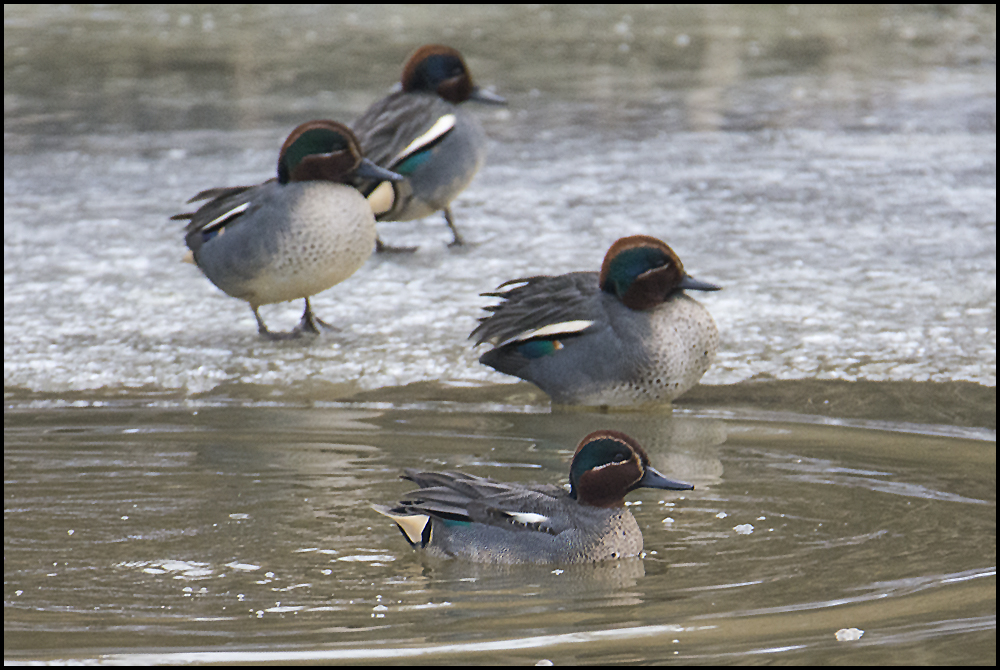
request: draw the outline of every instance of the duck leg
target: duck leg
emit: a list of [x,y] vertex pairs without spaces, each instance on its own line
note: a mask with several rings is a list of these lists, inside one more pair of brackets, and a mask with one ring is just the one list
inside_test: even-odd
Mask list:
[[276,340],[289,339],[291,333],[273,333],[268,329],[258,311],[258,306],[250,305],[258,326],[258,333],[263,337],[270,340]]
[[461,246],[465,244],[463,239],[456,227],[449,207],[445,207],[442,211],[443,211],[448,227],[450,228],[453,234],[453,241],[449,243],[449,247],[457,246]]
[[305,308],[300,322],[292,332],[297,335],[305,333],[308,334],[319,334],[322,330],[338,330],[337,328],[319,318],[312,312],[310,303],[308,298],[305,298]]
[[308,298],[305,298],[305,309],[298,325],[289,332],[273,332],[267,328],[255,305],[251,307],[258,325],[258,333],[263,337],[272,341],[278,341],[296,339],[305,335],[308,336],[317,335],[321,332],[320,328],[328,330],[337,330],[335,327],[316,317],[312,311]]

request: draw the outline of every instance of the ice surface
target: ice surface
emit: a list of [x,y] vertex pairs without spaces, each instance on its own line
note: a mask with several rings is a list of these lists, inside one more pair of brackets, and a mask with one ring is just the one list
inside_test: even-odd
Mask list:
[[[705,383],[731,383],[751,377],[893,380],[966,380],[995,385],[996,344],[995,136],[831,133],[815,131],[665,134],[642,141],[607,136],[549,146],[525,142],[494,146],[491,161],[453,209],[471,248],[452,250],[441,218],[380,226],[388,242],[420,244],[416,254],[375,256],[354,277],[313,299],[316,312],[341,330],[310,342],[272,343],[259,339],[248,306],[217,291],[194,266],[182,263],[182,223],[168,220],[201,187],[264,180],[272,166],[274,149],[238,152],[221,150],[202,155],[198,132],[136,137],[143,153],[123,151],[121,138],[88,137],[88,150],[8,156],[5,161],[4,385],[47,391],[137,386],[205,392],[224,382],[277,385],[308,379],[353,383],[363,389],[427,380],[508,381],[479,364],[468,336],[489,299],[478,295],[514,277],[597,269],[607,248],[619,236],[642,233],[660,237],[673,246],[692,275],[724,286],[719,294],[696,294],[718,321],[723,345]],[[288,328],[297,321],[301,303],[263,308],[271,327]]]
[[[387,23],[378,9],[357,7],[346,13],[306,8],[20,7],[5,10],[4,387],[53,392],[107,388],[204,392],[234,383],[273,387],[326,382],[360,390],[427,380],[469,384],[514,381],[479,365],[468,336],[489,300],[478,295],[513,277],[597,269],[608,246],[619,236],[644,233],[665,239],[693,276],[723,285],[723,292],[697,295],[718,321],[723,344],[703,382],[721,385],[759,376],[782,379],[963,380],[996,385],[996,101],[995,8],[726,8],[662,7],[394,8]],[[424,39],[446,23],[482,83],[509,97],[509,108],[474,108],[494,142],[487,165],[453,207],[459,228],[473,246],[452,250],[441,217],[379,226],[388,243],[420,245],[416,254],[375,257],[352,278],[313,299],[316,312],[341,330],[311,342],[271,343],[259,338],[248,306],[217,291],[193,265],[181,264],[183,224],[169,220],[191,195],[207,187],[260,182],[273,176],[277,151],[290,128],[308,118],[352,118],[389,88],[412,41]],[[262,308],[269,326],[288,330],[302,311],[298,303]]]

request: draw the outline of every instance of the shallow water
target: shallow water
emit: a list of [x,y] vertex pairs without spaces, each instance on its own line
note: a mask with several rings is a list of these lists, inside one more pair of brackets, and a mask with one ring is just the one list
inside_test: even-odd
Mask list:
[[[535,413],[448,409],[269,408],[259,407],[121,408],[8,411],[5,415],[5,634],[7,658],[98,659],[136,662],[389,659],[508,662],[667,661],[749,661],[755,653],[789,662],[983,661],[995,646],[995,443],[972,431],[963,436],[911,433],[914,423],[872,428],[714,416],[696,411],[665,414]],[[595,427],[622,427],[646,445],[658,469],[697,485],[683,495],[646,491],[629,496],[645,537],[645,558],[598,566],[493,568],[456,561],[420,561],[391,523],[367,508],[367,501],[389,502],[410,489],[396,477],[402,467],[458,468],[507,480],[564,483],[575,439]],[[865,632],[857,642],[837,642],[836,631],[855,628]]]
[[[158,662],[267,660],[578,661],[995,662],[996,193],[995,8],[708,8],[612,7],[454,8],[145,8],[5,7],[4,116],[5,659],[114,660]],[[435,40],[462,50],[478,83],[494,86],[511,105],[476,111],[494,142],[487,166],[454,206],[458,225],[472,246],[454,251],[440,219],[381,227],[388,242],[421,246],[416,254],[378,257],[312,304],[341,330],[310,342],[261,342],[249,310],[183,263],[181,227],[167,218],[203,187],[264,181],[286,132],[308,118],[352,119],[389,87],[412,48]],[[596,268],[614,238],[635,232],[660,236],[675,248],[689,272],[726,290],[700,297],[719,323],[722,342],[717,363],[671,414],[552,412],[541,393],[481,367],[467,337],[487,300],[477,295],[512,277]],[[366,507],[404,493],[403,466],[456,468],[508,480],[564,483],[570,451],[586,431],[607,426],[634,434],[665,473],[698,485],[685,495],[634,494],[648,554],[640,560],[588,569],[495,568],[419,560],[389,522]],[[297,322],[300,304],[263,308],[268,323],[284,329]],[[838,630],[864,630],[857,641],[837,641]]]

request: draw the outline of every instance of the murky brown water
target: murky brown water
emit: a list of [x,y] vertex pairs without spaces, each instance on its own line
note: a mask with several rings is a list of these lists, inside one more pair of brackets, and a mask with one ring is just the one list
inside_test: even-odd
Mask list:
[[[996,663],[995,7],[393,7],[5,7],[4,648],[6,661],[209,662],[257,661],[835,663]],[[326,292],[314,303],[344,329],[312,345],[261,343],[246,307],[219,294],[192,268],[175,263],[183,243],[169,216],[197,189],[266,178],[283,134],[308,117],[353,118],[396,79],[402,55],[431,40],[460,47],[480,83],[495,85],[512,105],[480,114],[494,144],[487,167],[456,207],[476,246],[451,253],[439,220],[387,229],[392,241],[423,246],[412,258],[375,259],[339,290]],[[539,392],[483,369],[466,339],[483,302],[477,294],[514,275],[589,269],[620,231],[662,235],[698,276],[726,286],[707,303],[720,325],[723,349],[705,381],[668,413],[552,412]],[[615,427],[639,438],[660,470],[698,486],[684,495],[641,492],[630,497],[647,545],[644,558],[594,567],[505,569],[421,559],[369,504],[390,501],[408,488],[397,476],[403,467],[450,468],[515,481],[565,482],[571,451],[583,433]]]
[[[495,393],[493,405],[461,403],[459,391],[440,391],[451,399],[396,406],[388,400],[279,407],[264,401],[182,407],[152,397],[146,407],[106,398],[104,407],[5,411],[5,642],[7,659],[98,659],[137,662],[347,660],[471,661],[511,663],[620,661],[747,662],[759,656],[790,662],[986,662],[995,648],[995,433],[982,429],[842,420],[787,414],[782,421],[717,403],[712,409],[676,409],[672,414],[547,412],[542,404],[506,410]],[[625,429],[646,445],[657,467],[698,487],[682,495],[645,492],[630,497],[647,545],[643,559],[585,568],[499,568],[421,559],[368,503],[393,500],[408,488],[397,476],[403,467],[459,469],[507,480],[563,483],[577,438],[598,426]],[[837,631],[855,628],[865,632],[857,642],[837,642]]]

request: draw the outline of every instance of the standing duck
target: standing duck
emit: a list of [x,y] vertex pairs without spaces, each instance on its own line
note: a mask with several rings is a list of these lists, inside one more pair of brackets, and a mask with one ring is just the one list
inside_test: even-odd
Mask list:
[[600,272],[576,272],[558,276],[540,276],[511,280],[498,287],[498,292],[482,294],[502,298],[502,303],[485,308],[491,312],[469,336],[495,345],[480,357],[480,362],[499,371],[530,381],[550,396],[553,403],[615,406],[669,402],[697,384],[715,358],[719,337],[715,321],[702,305],[685,294],[685,290],[716,291],[721,287],[697,280],[686,274],[679,258],[667,244],[655,238],[641,235],[618,239],[607,252]]
[[[330,327],[312,313],[308,298],[347,279],[363,265],[374,249],[376,236],[374,215],[365,199],[351,183],[356,178],[396,180],[402,177],[363,158],[358,140],[346,126],[332,121],[320,120],[304,123],[293,130],[280,150],[277,177],[256,186],[212,188],[195,195],[189,202],[209,200],[194,213],[175,215],[173,219],[189,219],[185,241],[191,252],[189,257],[216,286],[229,295],[248,302],[257,321],[259,334],[270,339],[286,339],[319,332],[319,326]],[[268,330],[258,311],[258,306],[303,298],[306,306],[300,323],[291,332],[277,333]]]
[[[486,138],[478,121],[459,105],[469,100],[493,104],[507,104],[503,98],[475,86],[461,54],[453,48],[441,45],[425,45],[416,50],[405,63],[399,89],[375,103],[352,124],[365,155],[377,164],[402,175],[404,179],[396,182],[380,181],[368,183],[362,186],[379,221],[406,221],[425,217],[442,210],[453,235],[451,246],[464,244],[450,209],[451,202],[469,183],[485,162]],[[378,250],[392,249],[379,241]]]
[[405,471],[404,477],[420,486],[393,507],[373,505],[375,510],[393,520],[413,548],[425,550],[428,555],[445,558],[456,557],[478,562],[507,564],[522,563],[588,563],[640,555],[644,540],[636,520],[624,505],[624,495],[641,487],[672,490],[692,490],[692,485],[667,479],[650,466],[647,454],[635,440],[619,431],[601,430],[587,435],[578,445],[570,467],[570,491],[554,485],[529,486],[499,482],[465,473]]

